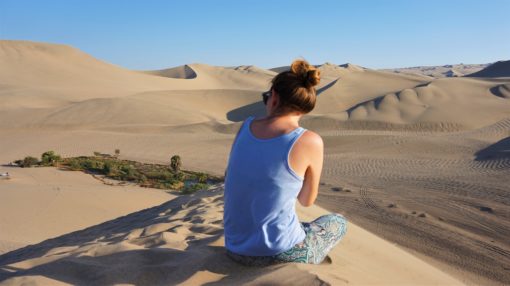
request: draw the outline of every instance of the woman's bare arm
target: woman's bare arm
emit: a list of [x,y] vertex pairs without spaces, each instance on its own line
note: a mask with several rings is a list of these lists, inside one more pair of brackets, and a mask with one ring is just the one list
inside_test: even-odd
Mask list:
[[322,171],[323,166],[323,162],[324,144],[322,139],[317,133],[309,132],[310,134],[305,142],[309,151],[309,157],[310,163],[305,173],[302,189],[298,195],[298,200],[300,204],[306,207],[313,205],[316,199],[318,194],[320,178]]

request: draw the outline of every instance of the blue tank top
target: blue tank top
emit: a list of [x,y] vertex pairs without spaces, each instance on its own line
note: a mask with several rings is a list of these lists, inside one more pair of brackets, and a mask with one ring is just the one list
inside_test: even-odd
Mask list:
[[233,145],[228,162],[224,188],[224,217],[225,247],[232,252],[243,255],[258,256],[266,256],[275,255],[288,250],[305,239],[305,233],[301,226],[295,210],[296,199],[303,184],[303,178],[295,173],[290,167],[288,159],[289,153],[294,143],[307,129],[299,127],[289,133],[267,139],[260,139],[251,134],[250,125],[255,116],[250,116],[243,123]]

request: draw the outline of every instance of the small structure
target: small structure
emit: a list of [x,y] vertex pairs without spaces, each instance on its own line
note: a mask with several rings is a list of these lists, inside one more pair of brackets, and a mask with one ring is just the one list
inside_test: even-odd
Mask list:
[[3,172],[5,173],[0,173],[0,179],[10,179],[10,174],[7,172]]

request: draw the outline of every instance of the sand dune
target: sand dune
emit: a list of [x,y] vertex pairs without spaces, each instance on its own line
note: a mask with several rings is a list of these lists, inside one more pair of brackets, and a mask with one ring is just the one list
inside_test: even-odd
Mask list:
[[[69,284],[114,284],[125,283],[138,285],[199,284],[245,284],[311,285],[328,283],[332,285],[360,285],[385,283],[425,285],[438,284],[461,285],[461,283],[391,244],[361,229],[353,224],[349,224],[349,234],[329,256],[335,264],[309,265],[284,264],[263,268],[249,268],[238,265],[225,255],[222,222],[223,189],[221,185],[208,190],[201,191],[191,196],[183,196],[157,206],[137,212],[78,231],[47,240],[0,256],[0,265],[5,270],[0,275],[0,285],[15,285],[21,283],[48,283],[63,282]],[[316,207],[309,209],[300,209],[301,218],[308,220],[325,212]]]
[[405,88],[411,88],[429,82],[426,78],[416,75],[402,75],[370,70],[362,70],[339,74],[339,79],[332,85],[320,93],[316,107],[311,114],[323,114],[344,112],[353,106],[362,102],[373,99],[384,94],[401,90]]
[[[434,268],[440,268],[465,283],[489,284],[510,283],[507,267],[510,248],[507,240],[509,209],[507,178],[509,170],[508,141],[510,134],[510,81],[508,65],[502,61],[474,76],[437,78],[435,73],[467,74],[481,69],[483,65],[452,65],[412,74],[373,70],[351,64],[337,65],[328,63],[317,66],[323,73],[316,109],[301,119],[301,125],[320,134],[325,142],[325,160],[318,203],[331,211],[344,212],[352,223],[344,244],[334,251],[332,264],[319,266],[297,265],[251,270],[235,266],[222,258],[220,229],[221,191],[202,192],[195,204],[183,209],[179,204],[190,204],[184,197],[144,211],[140,209],[160,204],[167,194],[141,190],[146,197],[141,198],[137,192],[110,191],[112,187],[90,183],[88,175],[74,174],[72,179],[58,173],[38,175],[43,169],[22,169],[12,180],[0,182],[0,229],[0,250],[5,251],[38,243],[0,257],[2,283],[13,284],[34,281],[41,283],[146,283],[169,280],[171,275],[186,284],[217,283],[263,283],[342,284],[443,284],[458,283]],[[275,73],[288,67],[266,70],[253,66],[221,67],[195,63],[158,71],[132,71],[99,60],[68,46],[22,41],[0,41],[0,163],[4,164],[28,155],[37,156],[50,149],[64,156],[90,155],[93,151],[110,152],[119,147],[121,158],[167,164],[171,155],[180,154],[184,168],[223,176],[232,142],[241,123],[248,115],[263,116],[266,112],[259,92],[266,90]],[[315,208],[299,210],[301,219],[310,219],[326,210]],[[355,225],[363,227],[419,256],[420,260]],[[108,273],[98,269],[106,265],[116,265]],[[97,199],[106,194],[108,198],[102,201]],[[53,211],[44,204],[57,206]],[[26,223],[26,228],[15,227]]]
[[477,72],[470,74],[466,76],[473,77],[510,77],[510,60],[508,61],[499,61]]
[[103,62],[69,46],[21,41],[13,41],[1,40],[0,45],[0,60],[2,64],[0,71],[3,87],[1,91],[2,108],[11,106],[32,107],[36,108],[48,106],[45,102],[49,99],[57,103],[65,104],[75,101],[94,98],[119,97],[146,90],[165,89],[171,87],[184,89],[190,87],[180,83],[180,81],[147,75],[129,70]]
[[[195,63],[178,67],[167,69],[152,71],[145,71],[146,74],[158,75],[164,77],[180,79],[192,79],[199,78],[193,83],[201,85],[198,89],[256,89],[263,90],[268,88],[270,80],[276,73],[253,66],[221,67]],[[174,90],[179,90],[177,86]]]
[[158,76],[129,70],[100,61],[78,50],[68,46],[24,41],[15,41],[1,40],[0,45],[0,76],[2,83],[0,91],[1,109],[22,107],[29,108],[39,108],[61,106],[79,101],[96,98],[107,98],[127,96],[142,92],[161,90],[232,89],[250,89],[263,90],[267,88],[270,77],[269,73],[258,72],[252,70],[233,69],[197,64],[188,66],[198,75],[192,81]]
[[[482,81],[462,78],[452,79],[437,80],[411,89],[405,89],[396,93],[391,93],[357,105],[348,110],[349,118],[363,120],[373,120],[400,123],[433,122],[442,122],[457,123],[463,125],[467,128],[478,128],[495,122],[508,117],[510,108],[510,101],[504,99],[505,85],[495,81]],[[502,96],[493,96],[492,89]],[[501,83],[509,82],[504,79]]]
[[490,92],[496,96],[503,98],[509,99],[510,97],[510,84],[503,84],[492,87],[490,90]]
[[453,65],[433,66],[422,66],[401,68],[387,69],[382,69],[382,71],[388,71],[396,73],[415,74],[421,75],[428,76],[432,78],[457,77],[466,75],[474,73],[486,68],[489,64],[457,64]]
[[[86,54],[66,46],[17,41],[2,41],[0,58],[4,64],[0,70],[0,74],[4,80],[0,93],[2,113],[0,123],[4,128],[43,128],[66,127],[87,128],[137,125],[150,126],[173,126],[211,122],[241,121],[248,114],[264,114],[259,92],[268,88],[270,80],[275,73],[252,66],[243,66],[227,68],[198,64],[192,64],[170,69],[145,73],[131,71],[99,61]],[[398,74],[371,70],[351,64],[337,65],[327,63],[317,67],[322,71],[323,79],[319,88],[320,99],[311,115],[333,117],[341,121],[354,122],[375,122],[395,124],[418,124],[422,123],[457,124],[467,128],[475,128],[498,121],[510,113],[506,99],[508,79],[442,79],[434,80],[420,75]],[[505,70],[504,62],[495,66],[499,70]],[[209,102],[208,108],[202,108],[204,100]],[[497,98],[486,95],[494,94]]]
[[179,66],[177,67],[159,70],[149,71],[143,71],[146,73],[160,76],[165,77],[181,79],[192,79],[197,77],[197,75],[195,71],[188,65],[182,65],[184,66]]
[[[259,104],[260,91],[219,89],[205,90],[198,91],[190,90],[144,92],[118,98],[98,98],[85,100],[55,108],[37,109],[12,109],[4,110],[1,116],[0,126],[6,129],[27,128],[41,128],[45,129],[64,128],[79,128],[94,129],[108,127],[123,129],[131,127],[136,128],[142,126],[156,128],[175,126],[184,126],[189,124],[206,123],[212,120],[227,124],[244,120],[246,114],[260,114],[264,113],[264,107]],[[203,102],[208,102],[208,108],[204,108]]]
[[463,76],[463,74],[457,70],[455,69],[450,69],[442,74],[446,75],[444,76],[447,77],[458,77]]
[[242,67],[232,68],[212,66],[204,64],[194,64],[190,66],[197,72],[199,78],[208,83],[211,86],[201,84],[200,89],[241,89],[258,90],[262,91],[269,88],[269,82],[274,75],[275,74],[255,67]]

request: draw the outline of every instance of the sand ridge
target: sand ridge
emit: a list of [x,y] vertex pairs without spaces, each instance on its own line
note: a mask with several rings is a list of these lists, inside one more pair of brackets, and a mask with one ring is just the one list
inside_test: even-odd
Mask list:
[[[23,41],[4,41],[0,42],[0,59],[3,64],[0,72],[3,82],[0,91],[1,104],[0,127],[16,129],[23,128],[91,128],[116,125],[174,126],[216,121],[224,123],[241,121],[247,114],[264,115],[265,109],[260,103],[260,92],[267,89],[275,72],[251,66],[227,67],[217,67],[204,64],[191,64],[161,71],[147,72],[132,71],[100,61],[76,49],[67,46]],[[478,77],[433,79],[422,75],[401,74],[372,70],[351,64],[337,65],[327,63],[317,67],[323,72],[317,105],[310,115],[321,116],[335,115],[337,119],[347,123],[364,121],[380,123],[412,124],[416,123],[437,124],[460,124],[467,128],[475,128],[490,124],[509,116],[510,103],[507,99],[509,78]],[[499,62],[484,69],[488,75],[507,69],[507,62]],[[208,102],[207,108],[203,108],[203,102]]]
[[400,73],[415,74],[427,76],[433,78],[455,77],[459,77],[471,74],[479,71],[485,68],[491,64],[462,64],[451,64],[440,66],[421,66],[401,68],[387,69],[382,69],[382,71],[387,71],[396,73]]

